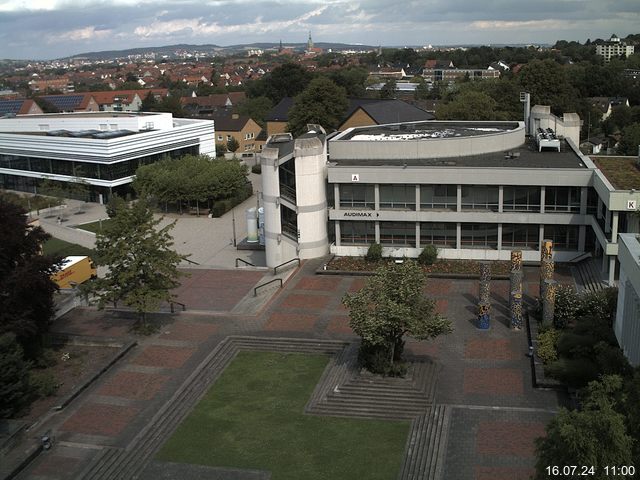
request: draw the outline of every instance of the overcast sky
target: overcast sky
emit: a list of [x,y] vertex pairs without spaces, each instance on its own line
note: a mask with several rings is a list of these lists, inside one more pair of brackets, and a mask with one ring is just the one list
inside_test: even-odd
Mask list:
[[622,37],[630,33],[640,33],[640,0],[404,0],[396,2],[392,0],[150,0],[0,0],[0,58],[52,59],[84,52],[182,43],[227,45],[256,42],[305,42],[310,30],[315,42],[337,42],[392,46],[419,45],[522,43],[552,43],[559,39],[584,41],[588,38],[608,38],[613,32]]

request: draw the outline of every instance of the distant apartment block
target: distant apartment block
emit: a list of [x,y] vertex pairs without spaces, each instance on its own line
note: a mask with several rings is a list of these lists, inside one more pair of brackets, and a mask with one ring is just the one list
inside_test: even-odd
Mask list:
[[59,91],[63,93],[73,93],[75,90],[73,82],[67,77],[63,77],[59,78],[45,80],[43,79],[33,79],[27,83],[32,91],[37,93],[40,92],[46,93],[48,91]]
[[603,44],[596,45],[596,54],[604,58],[605,63],[608,63],[612,57],[627,57],[634,54],[634,45],[628,45],[624,42],[622,42],[614,33],[609,40]]

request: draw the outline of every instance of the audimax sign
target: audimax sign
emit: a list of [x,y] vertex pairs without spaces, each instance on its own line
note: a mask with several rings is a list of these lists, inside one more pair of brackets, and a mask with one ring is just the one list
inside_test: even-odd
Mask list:
[[379,213],[372,212],[344,212],[343,217],[365,217],[374,218],[374,213],[375,213],[375,217],[379,217]]

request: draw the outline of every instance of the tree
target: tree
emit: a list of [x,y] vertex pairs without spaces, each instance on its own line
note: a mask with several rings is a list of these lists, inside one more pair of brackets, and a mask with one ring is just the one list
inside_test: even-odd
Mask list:
[[29,383],[29,363],[24,360],[23,351],[14,334],[10,333],[6,333],[0,336],[0,418],[8,418],[12,417],[21,411],[24,406],[29,403],[29,399],[31,391]]
[[140,106],[139,111],[144,112],[151,112],[156,111],[158,107],[158,103],[152,91],[149,91],[147,95],[143,98]]
[[54,313],[53,295],[57,289],[56,284],[49,278],[55,271],[59,262],[57,258],[41,255],[41,246],[50,236],[40,227],[30,226],[27,222],[26,212],[20,207],[11,203],[0,197],[0,268],[0,335],[13,332],[29,356],[35,356],[39,351],[41,334],[45,332]]
[[622,137],[617,148],[617,153],[621,155],[629,155],[633,156],[638,155],[640,144],[640,123],[634,123],[629,125],[622,130]]
[[404,343],[403,336],[408,334],[416,339],[423,340],[430,339],[453,331],[451,322],[436,312],[435,302],[424,296],[423,289],[426,277],[421,267],[412,261],[406,261],[401,264],[390,264],[380,267],[359,292],[345,295],[342,302],[349,309],[351,329],[362,338],[359,358],[365,367],[375,372],[394,375],[402,372],[402,364],[396,366],[396,362],[401,362]]
[[547,466],[586,465],[595,467],[596,475],[589,478],[602,479],[608,478],[601,467],[615,465],[631,465],[633,439],[626,433],[624,416],[615,410],[616,403],[614,397],[619,394],[622,386],[622,379],[618,376],[603,377],[602,382],[593,382],[589,384],[582,411],[569,411],[562,408],[558,414],[546,427],[546,437],[536,440],[537,457],[536,468],[536,479],[546,479],[550,478]]
[[255,121],[262,127],[264,128],[266,124],[265,120],[268,113],[273,106],[272,102],[266,95],[254,98],[249,98],[239,104],[237,110],[240,115],[248,116]]
[[388,80],[382,87],[379,93],[379,97],[382,99],[392,99],[396,98],[397,92],[397,84],[396,80],[392,78]]
[[305,132],[306,125],[312,123],[321,125],[328,131],[336,129],[344,118],[348,105],[346,94],[344,89],[325,77],[320,77],[311,81],[308,86],[300,95],[295,98],[294,104],[289,113],[288,130],[296,136]]
[[235,153],[238,149],[240,145],[239,144],[235,137],[232,136],[226,143],[226,147],[229,152]]
[[288,62],[278,67],[258,81],[252,82],[247,86],[247,93],[249,97],[267,96],[275,105],[285,97],[292,97],[301,93],[308,85],[312,78],[312,74],[303,67],[294,63]]
[[488,95],[482,92],[470,90],[464,90],[447,103],[439,103],[436,112],[436,117],[440,120],[496,120],[497,115],[496,110],[496,102]]
[[518,79],[523,89],[531,94],[531,99],[532,105],[549,105],[554,113],[559,113],[569,112],[575,110],[575,106],[574,102],[577,97],[576,92],[569,82],[564,67],[553,60],[549,59],[543,60],[534,60],[526,64],[519,73]]
[[121,204],[116,206],[116,214],[96,237],[96,250],[97,264],[109,267],[105,276],[89,284],[86,290],[97,298],[99,308],[103,308],[108,303],[122,302],[137,312],[139,326],[146,327],[146,317],[147,313],[157,310],[162,302],[170,302],[175,297],[170,291],[179,285],[178,279],[179,275],[178,264],[187,257],[179,254],[173,250],[173,242],[169,232],[175,225],[175,221],[162,228],[157,228],[162,219],[155,219],[147,201],[141,200],[130,206]]

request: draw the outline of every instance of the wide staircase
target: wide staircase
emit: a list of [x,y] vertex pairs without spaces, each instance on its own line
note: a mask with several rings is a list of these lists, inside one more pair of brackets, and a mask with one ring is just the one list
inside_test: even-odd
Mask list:
[[592,292],[597,292],[607,287],[607,284],[604,282],[598,260],[590,257],[587,257],[573,264],[571,268],[573,276],[576,282],[579,291]]

